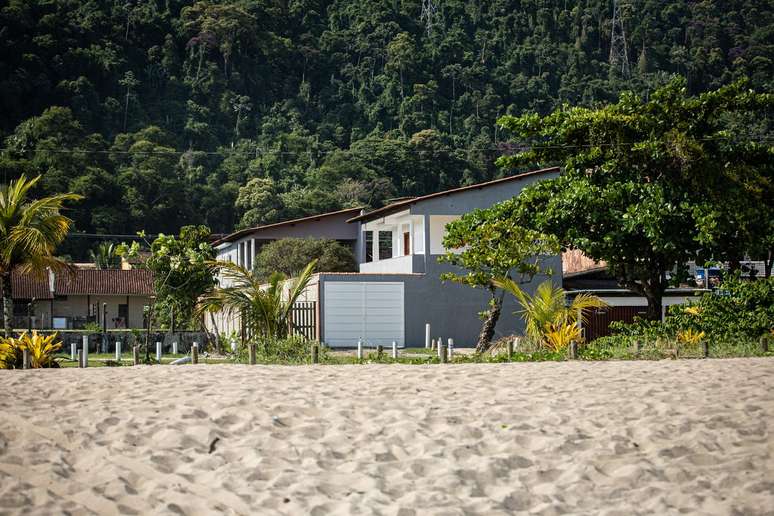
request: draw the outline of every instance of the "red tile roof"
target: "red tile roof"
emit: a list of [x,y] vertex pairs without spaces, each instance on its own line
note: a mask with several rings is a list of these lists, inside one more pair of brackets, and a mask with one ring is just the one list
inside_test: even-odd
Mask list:
[[[92,269],[76,269],[72,275],[64,274],[57,274],[54,283],[55,295],[113,295],[148,296],[153,295],[153,274],[148,269],[133,269],[129,270],[113,269],[100,270]],[[52,297],[49,288],[47,274],[43,277],[37,277],[31,274],[22,274],[15,270],[12,279],[12,293],[14,298],[19,299],[48,299]]]
[[22,274],[17,271],[13,271],[11,281],[12,293],[13,299],[51,299],[52,297],[49,287],[48,274],[37,275],[31,274]]

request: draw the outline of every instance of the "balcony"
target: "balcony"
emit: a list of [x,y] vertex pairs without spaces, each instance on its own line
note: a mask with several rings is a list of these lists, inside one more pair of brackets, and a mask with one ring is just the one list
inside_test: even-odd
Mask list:
[[359,266],[361,273],[398,273],[406,274],[424,272],[424,255],[407,255],[370,262],[361,263]]

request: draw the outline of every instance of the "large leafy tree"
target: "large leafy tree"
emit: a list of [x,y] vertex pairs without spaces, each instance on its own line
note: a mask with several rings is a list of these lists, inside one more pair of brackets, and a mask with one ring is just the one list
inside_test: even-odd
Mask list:
[[13,270],[19,268],[22,272],[41,275],[49,268],[60,270],[66,269],[66,264],[54,255],[56,248],[66,236],[72,221],[61,212],[65,202],[78,200],[80,196],[73,194],[61,194],[35,199],[30,198],[30,193],[40,180],[40,176],[29,181],[23,174],[19,179],[0,186],[0,290],[2,290],[4,331],[6,337],[10,337],[12,327],[13,299],[11,278]]
[[[565,169],[560,177],[533,185],[523,191],[515,214],[517,223],[557,237],[563,246],[579,249],[595,260],[604,260],[621,285],[647,298],[649,319],[661,318],[663,294],[668,284],[667,273],[692,259],[739,257],[752,249],[759,227],[769,227],[772,215],[772,170],[774,151],[769,141],[729,133],[730,120],[753,112],[759,117],[770,116],[773,96],[746,90],[744,81],[693,97],[687,93],[684,80],[677,78],[645,99],[628,92],[616,103],[597,109],[563,107],[544,117],[537,114],[500,118],[500,124],[514,134],[522,151],[499,159],[499,165],[506,167],[537,163],[561,163]],[[725,222],[736,221],[732,232]],[[756,210],[740,210],[746,205],[755,206]]]
[[459,219],[447,224],[443,244],[448,251],[442,261],[461,267],[464,271],[444,273],[441,278],[474,287],[486,289],[490,294],[489,308],[481,314],[484,320],[476,347],[477,352],[484,352],[490,347],[495,328],[501,314],[504,292],[495,281],[505,278],[527,283],[539,272],[549,272],[543,267],[545,257],[558,254],[559,247],[555,239],[526,228],[516,223],[513,213],[517,206],[513,199],[484,210],[477,210],[464,215]]

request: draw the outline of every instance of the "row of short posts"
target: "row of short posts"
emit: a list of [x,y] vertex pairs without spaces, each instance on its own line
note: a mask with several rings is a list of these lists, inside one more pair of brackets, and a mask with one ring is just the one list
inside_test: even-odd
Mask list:
[[[78,362],[78,366],[82,368],[88,367],[88,354],[89,340],[88,336],[84,335],[82,347],[79,350],[76,343],[71,343],[71,360]],[[194,342],[191,348],[191,361],[194,365],[198,363],[198,343]],[[122,355],[122,345],[121,341],[115,341],[115,361],[120,362]],[[132,357],[133,365],[139,365],[140,361],[139,356],[139,352],[140,346],[133,346],[132,351]],[[162,342],[156,342],[156,358],[158,363],[161,363],[162,355]],[[172,342],[172,354],[178,354],[178,342]],[[25,361],[25,369],[27,364]]]

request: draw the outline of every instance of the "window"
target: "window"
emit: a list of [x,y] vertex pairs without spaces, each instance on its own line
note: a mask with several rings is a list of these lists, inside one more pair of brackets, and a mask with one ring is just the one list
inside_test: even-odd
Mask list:
[[117,320],[114,321],[114,326],[117,328],[128,328],[128,314],[129,316],[128,304],[118,304],[118,315]]
[[387,259],[392,258],[392,231],[379,231],[379,239],[378,243],[379,247],[379,260]]
[[373,231],[365,231],[365,252],[364,254],[365,258],[365,262],[373,262]]

